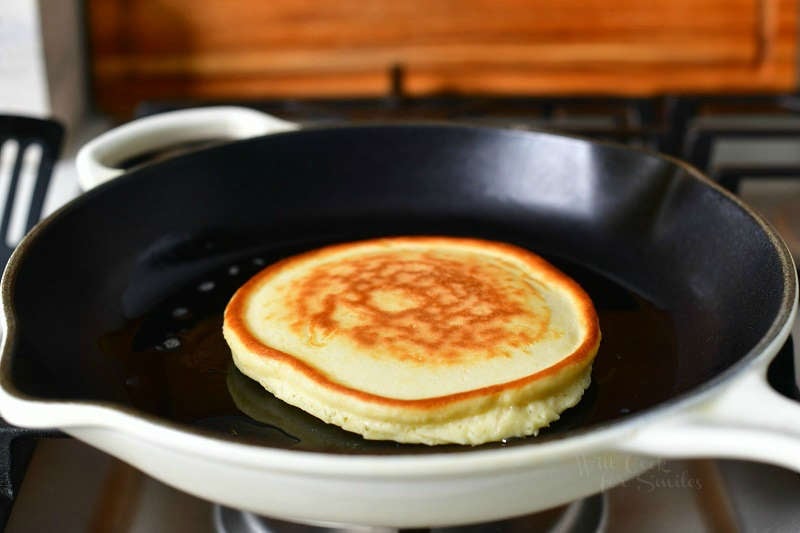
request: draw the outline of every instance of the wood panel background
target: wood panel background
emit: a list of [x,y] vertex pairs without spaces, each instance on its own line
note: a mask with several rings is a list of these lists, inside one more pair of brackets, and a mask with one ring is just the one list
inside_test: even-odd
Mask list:
[[126,113],[139,100],[158,98],[248,98],[298,96],[361,96],[387,93],[391,65],[403,65],[407,92],[416,95],[448,92],[522,94],[608,94],[645,95],[663,92],[718,92],[779,91],[793,89],[796,83],[796,1],[787,0],[563,0],[149,0],[87,0],[95,99],[107,112]]

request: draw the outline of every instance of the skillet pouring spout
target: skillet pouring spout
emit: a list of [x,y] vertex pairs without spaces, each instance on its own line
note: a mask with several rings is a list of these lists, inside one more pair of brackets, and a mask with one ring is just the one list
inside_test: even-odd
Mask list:
[[[549,134],[440,124],[411,124],[310,128],[267,134],[272,121],[237,113],[256,137],[211,147],[131,171],[96,186],[35,227],[14,252],[1,281],[4,336],[0,358],[0,415],[19,427],[58,428],[186,492],[233,507],[286,520],[414,528],[484,522],[546,509],[608,488],[636,476],[667,456],[737,457],[771,462],[800,471],[800,405],[772,390],[764,379],[769,363],[788,339],[797,311],[797,274],[788,250],[771,226],[740,201],[682,162],[640,150]],[[425,446],[366,440],[320,423],[274,399],[234,372],[221,330],[222,311],[233,292],[260,269],[285,257],[336,243],[400,234],[474,237],[510,243],[542,255],[579,283],[597,307],[603,339],[592,372],[592,384],[579,403],[537,436],[481,446]],[[143,134],[154,131],[168,144],[170,131],[195,139],[196,128],[228,112],[228,107],[192,118],[192,113],[160,116],[157,123],[140,122],[111,136],[111,149],[100,140],[90,145],[92,157],[130,156]],[[102,161],[102,177],[84,180],[92,186],[116,173],[115,161]]]

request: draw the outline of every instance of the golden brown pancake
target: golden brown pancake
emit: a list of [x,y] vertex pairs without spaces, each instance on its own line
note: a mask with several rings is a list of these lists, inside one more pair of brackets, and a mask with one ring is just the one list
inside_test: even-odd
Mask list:
[[279,398],[324,420],[369,438],[431,444],[448,443],[476,444],[535,433],[558,417],[562,411],[576,404],[589,384],[591,365],[600,343],[598,320],[590,299],[580,286],[540,257],[524,249],[498,242],[452,237],[396,237],[334,245],[285,259],[262,270],[238,290],[226,307],[223,330],[237,367]]

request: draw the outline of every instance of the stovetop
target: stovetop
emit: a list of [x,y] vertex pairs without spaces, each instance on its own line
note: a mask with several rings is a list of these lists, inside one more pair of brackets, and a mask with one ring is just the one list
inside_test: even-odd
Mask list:
[[[653,149],[687,160],[742,197],[771,221],[791,247],[796,260],[800,258],[800,99],[794,95],[767,96],[616,98],[519,98],[473,97],[405,98],[399,78],[386,98],[335,100],[286,100],[238,102],[305,125],[407,120],[444,120],[513,128],[555,131]],[[800,531],[800,475],[775,467],[747,462],[703,459],[688,461],[668,461],[601,496],[547,513],[505,522],[448,530],[463,533],[545,530],[626,532],[641,531]],[[290,532],[313,531],[305,527],[237,513],[172,489],[111,457],[72,439],[41,439],[27,469],[6,530],[10,532],[35,531],[198,531],[263,531]],[[786,394],[798,398],[792,346],[788,344],[771,368],[771,383]],[[183,107],[233,102],[146,102],[139,107],[140,116]],[[50,203],[50,211],[76,189],[72,171],[55,176],[52,188],[62,193]],[[68,156],[61,166],[69,169],[72,162]]]

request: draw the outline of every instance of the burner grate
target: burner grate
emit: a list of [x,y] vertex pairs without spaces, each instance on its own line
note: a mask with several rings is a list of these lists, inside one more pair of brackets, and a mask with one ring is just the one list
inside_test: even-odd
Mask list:
[[[448,96],[416,98],[401,98],[390,96],[385,98],[282,100],[223,102],[205,102],[201,105],[241,105],[306,125],[314,125],[411,121],[443,121],[528,130],[545,130],[609,141],[675,154],[681,135],[672,127],[675,107],[671,98],[640,99],[613,97],[573,98]],[[141,117],[167,111],[197,106],[199,102],[144,102],[137,108],[136,116]]]

